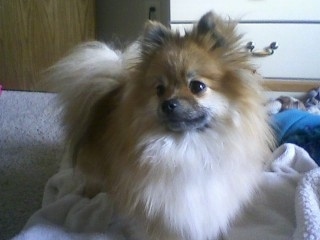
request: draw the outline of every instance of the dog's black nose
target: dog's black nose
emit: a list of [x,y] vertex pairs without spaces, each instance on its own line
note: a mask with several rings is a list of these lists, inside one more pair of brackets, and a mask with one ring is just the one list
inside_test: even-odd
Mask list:
[[169,99],[171,100],[167,100],[162,103],[162,110],[163,112],[168,114],[173,112],[179,104],[178,100],[176,99]]

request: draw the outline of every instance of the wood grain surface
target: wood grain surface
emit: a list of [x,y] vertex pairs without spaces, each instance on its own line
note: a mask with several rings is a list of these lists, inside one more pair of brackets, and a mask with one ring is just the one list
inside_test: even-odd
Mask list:
[[293,80],[285,79],[287,80],[281,79],[265,79],[263,83],[265,88],[268,90],[272,91],[283,92],[307,92],[313,89],[318,88],[320,87],[320,81],[318,80],[307,80],[309,79],[302,80],[304,79],[298,80]]
[[40,73],[64,55],[73,47],[81,42],[94,39],[95,35],[94,6],[94,0],[0,0],[0,83],[4,89],[29,90],[38,90],[38,82],[40,78]]

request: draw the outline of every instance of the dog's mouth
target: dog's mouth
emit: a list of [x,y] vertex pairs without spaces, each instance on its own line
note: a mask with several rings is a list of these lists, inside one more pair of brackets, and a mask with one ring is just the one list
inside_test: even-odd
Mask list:
[[173,103],[164,102],[161,106],[158,111],[158,115],[161,121],[166,127],[168,129],[172,131],[179,132],[195,130],[203,130],[210,127],[210,122],[211,118],[207,110],[198,106],[194,107],[188,106],[183,106],[179,103],[171,104]]
[[169,130],[174,131],[179,131],[198,130],[204,130],[204,129],[209,127],[209,119],[207,115],[205,114],[201,114],[200,116],[193,118],[182,118],[184,117],[178,118],[170,118],[170,117],[163,120],[164,123]]

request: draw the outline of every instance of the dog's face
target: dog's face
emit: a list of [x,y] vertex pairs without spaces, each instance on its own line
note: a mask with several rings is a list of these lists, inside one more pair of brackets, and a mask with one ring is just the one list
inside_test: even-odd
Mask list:
[[210,126],[212,120],[217,114],[221,114],[226,110],[227,104],[226,99],[217,91],[220,84],[219,82],[222,77],[222,73],[220,69],[219,63],[210,58],[206,52],[194,43],[190,42],[183,42],[183,46],[176,46],[173,44],[166,46],[157,51],[151,60],[146,75],[148,82],[152,84],[153,91],[157,98],[157,115],[161,123],[171,130],[176,131],[201,130]]
[[[201,19],[189,35],[183,36],[173,32],[158,23],[150,23],[147,27],[141,43],[143,60],[141,68],[143,73],[140,78],[144,80],[138,83],[149,93],[149,99],[145,99],[141,102],[149,103],[156,111],[158,121],[171,131],[180,131],[203,130],[212,127],[216,119],[221,119],[227,114],[231,98],[239,98],[241,94],[241,81],[225,62],[224,55],[232,55],[228,52],[232,46],[232,41],[237,41],[234,39],[226,39],[219,33],[220,29],[217,26],[216,21],[210,13]],[[226,34],[230,34],[233,30],[226,29]]]

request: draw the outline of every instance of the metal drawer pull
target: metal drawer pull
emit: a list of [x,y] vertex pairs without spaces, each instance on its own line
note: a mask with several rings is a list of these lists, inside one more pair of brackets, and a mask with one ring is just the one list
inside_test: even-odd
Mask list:
[[254,49],[255,47],[253,42],[251,41],[246,44],[246,48],[250,51],[253,56],[259,57],[263,57],[272,55],[274,52],[278,47],[278,46],[277,42],[273,42],[267,47],[262,50],[258,50],[254,51]]

